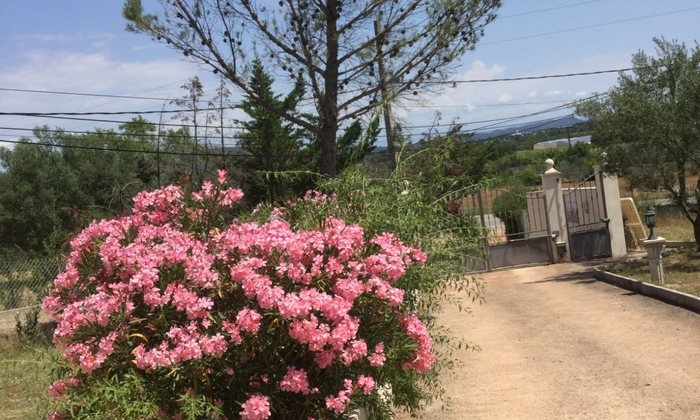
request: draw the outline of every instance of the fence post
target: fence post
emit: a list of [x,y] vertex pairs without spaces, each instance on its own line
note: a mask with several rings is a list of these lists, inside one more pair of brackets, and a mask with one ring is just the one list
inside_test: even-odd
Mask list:
[[567,254],[570,255],[565,208],[561,183],[561,173],[554,168],[554,161],[548,158],[545,162],[546,171],[542,175],[542,184],[545,196],[546,209],[548,224],[550,230],[549,235],[556,235],[555,242],[556,240],[555,252],[561,245],[565,245]]
[[478,196],[478,205],[481,225],[483,229],[486,234],[484,235],[483,242],[484,255],[485,267],[487,271],[491,271],[491,267],[489,249],[489,240],[488,238],[489,228],[486,224],[482,199],[481,189],[479,188],[477,198]]

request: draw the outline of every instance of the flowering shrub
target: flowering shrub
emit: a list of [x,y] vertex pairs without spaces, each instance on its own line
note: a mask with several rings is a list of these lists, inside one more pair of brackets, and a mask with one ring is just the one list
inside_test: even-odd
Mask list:
[[[351,403],[369,407],[381,419],[388,413],[388,401],[378,396],[377,389],[413,381],[431,368],[434,360],[427,328],[404,304],[405,291],[398,284],[427,259],[423,252],[405,245],[389,232],[367,238],[362,228],[328,215],[313,229],[293,229],[285,219],[285,208],[274,210],[264,222],[229,221],[228,213],[243,192],[226,187],[226,173],[220,170],[217,183],[205,182],[200,191],[190,193],[177,185],[137,195],[132,215],[93,223],[73,240],[66,270],[55,279],[55,287],[43,305],[58,323],[53,339],[66,360],[63,376],[51,387],[50,394],[58,399],[58,408],[51,418],[128,418],[329,419],[348,411]],[[317,194],[309,197],[319,204],[333,199]]]

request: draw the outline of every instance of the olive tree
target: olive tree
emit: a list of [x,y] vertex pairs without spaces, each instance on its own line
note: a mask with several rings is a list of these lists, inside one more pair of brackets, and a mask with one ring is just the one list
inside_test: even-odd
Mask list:
[[633,74],[620,74],[617,86],[599,98],[579,103],[576,108],[578,114],[589,118],[592,130],[592,142],[607,152],[606,165],[608,170],[626,177],[637,184],[652,188],[661,187],[670,193],[675,203],[679,205],[689,222],[693,224],[696,243],[700,246],[700,219],[696,207],[700,192],[700,182],[688,186],[687,174],[700,169],[700,68],[700,46],[695,46],[690,52],[685,45],[654,38],[656,45],[656,57],[648,55],[641,51],[633,56]]
[[[125,0],[123,15],[128,21],[127,30],[148,35],[181,52],[185,57],[225,77],[247,95],[281,117],[314,133],[321,141],[320,173],[335,177],[336,141],[337,131],[343,122],[356,119],[384,102],[391,101],[403,95],[418,95],[426,90],[439,89],[458,65],[459,58],[472,49],[483,35],[485,26],[493,20],[502,1],[497,0],[282,0],[275,2],[264,0],[160,0],[160,9],[152,13],[144,11],[141,0]],[[306,84],[309,99],[318,112],[321,123],[316,124],[258,97],[247,81],[255,58],[260,58],[267,69],[274,70],[276,79],[293,85],[301,76]]]

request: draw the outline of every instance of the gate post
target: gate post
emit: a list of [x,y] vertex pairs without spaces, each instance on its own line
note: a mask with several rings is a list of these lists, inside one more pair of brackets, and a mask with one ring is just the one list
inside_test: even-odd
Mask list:
[[554,248],[555,262],[558,256],[557,250],[564,244],[567,255],[570,255],[566,217],[562,188],[561,187],[561,173],[554,168],[554,161],[548,158],[545,162],[546,171],[542,175],[542,184],[546,200],[546,205],[547,219],[549,223],[550,235],[556,235],[556,245]]
[[618,177],[612,174],[604,174],[597,165],[593,167],[596,172],[596,186],[599,191],[602,191],[602,198],[604,209],[604,213],[609,220],[609,224],[608,228],[611,253],[612,257],[623,257],[627,255],[627,249],[624,230],[624,223],[621,205],[619,189]]

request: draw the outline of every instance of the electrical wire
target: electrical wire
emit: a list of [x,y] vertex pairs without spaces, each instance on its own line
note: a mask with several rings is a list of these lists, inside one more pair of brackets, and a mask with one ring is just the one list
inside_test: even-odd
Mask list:
[[554,7],[527,12],[512,15],[498,16],[498,20],[523,16],[528,15],[541,13],[556,10],[567,8],[594,3],[600,2],[604,0],[591,0],[593,1],[588,1],[572,4],[561,6]]
[[28,89],[10,88],[6,88],[0,87],[0,91],[18,92],[27,93],[52,94],[61,95],[81,96],[92,97],[112,98],[127,99],[152,100],[163,101],[170,101],[173,99],[171,98],[147,97],[143,96],[116,95],[73,92],[63,91],[41,90]]
[[[634,70],[634,68],[623,68],[621,69],[611,69],[594,71],[547,75],[529,76],[506,78],[484,79],[462,80],[436,81],[423,81],[422,84],[449,84],[472,83],[482,83],[546,79],[576,77],[602,74],[609,73],[616,73]],[[7,91],[27,93],[38,93],[47,94],[68,95],[87,96],[132,99],[137,99],[158,100],[170,102],[173,98],[160,98],[114,95],[68,92],[37,90],[24,89],[0,87],[0,91]]]
[[700,10],[700,7],[695,7],[668,12],[649,15],[633,18],[625,19],[597,24],[577,27],[531,35],[521,36],[516,38],[512,38],[487,42],[479,43],[479,46],[496,44],[540,37],[556,34],[571,32],[581,30],[613,25],[615,24],[624,23],[647,19],[657,17]]
[[267,154],[263,155],[255,154],[242,154],[220,153],[180,152],[161,150],[127,149],[114,148],[110,147],[100,147],[77,145],[61,144],[41,142],[34,142],[28,141],[0,139],[0,143],[8,143],[18,145],[25,145],[42,146],[52,148],[64,148],[86,150],[107,151],[129,153],[156,154],[186,156],[197,156],[218,157],[225,156],[229,158],[271,157],[285,157],[306,156],[303,154]]

